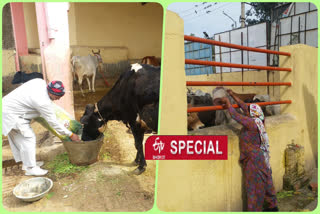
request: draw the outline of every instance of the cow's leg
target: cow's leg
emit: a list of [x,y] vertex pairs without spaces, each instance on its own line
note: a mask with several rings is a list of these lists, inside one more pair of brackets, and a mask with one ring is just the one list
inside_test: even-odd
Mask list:
[[88,76],[86,76],[87,83],[88,83],[89,90],[91,93],[91,88],[90,81]]
[[82,95],[83,97],[84,95],[82,88],[82,84],[83,76],[79,75],[78,76],[78,81],[79,85]]
[[144,172],[145,170],[146,163],[143,151],[143,144],[144,130],[142,129],[140,124],[135,121],[130,123],[129,124],[131,129],[135,140],[135,146],[137,150],[137,153],[135,161],[137,161],[139,165],[133,172],[134,174],[138,175]]
[[140,153],[137,152],[136,155],[135,161],[134,159],[130,165],[133,166],[139,166],[140,158]]

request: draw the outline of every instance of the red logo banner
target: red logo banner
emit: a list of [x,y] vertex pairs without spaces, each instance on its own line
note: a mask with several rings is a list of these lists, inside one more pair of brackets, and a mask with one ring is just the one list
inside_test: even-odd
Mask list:
[[215,135],[204,136],[196,135],[198,136],[178,135],[159,135],[157,136],[150,136],[147,140],[145,146],[145,159],[148,160],[227,160],[228,152],[227,144],[228,142],[228,136],[213,136]]

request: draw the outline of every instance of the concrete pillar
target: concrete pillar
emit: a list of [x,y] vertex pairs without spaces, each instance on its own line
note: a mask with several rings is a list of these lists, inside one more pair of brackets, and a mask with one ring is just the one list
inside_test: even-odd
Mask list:
[[[187,134],[187,111],[186,80],[184,68],[184,24],[182,19],[175,13],[167,11],[166,16],[166,23],[162,69],[162,88],[161,95],[160,134],[163,135],[183,135]],[[159,161],[158,176],[158,188],[157,193],[158,197],[157,204],[160,209],[165,211],[169,210],[172,211],[171,207],[175,207],[179,201],[183,201],[188,202],[187,195],[181,196],[180,192],[174,190],[179,190],[188,185],[187,180],[181,177],[185,174],[184,173],[178,174],[184,170],[188,170],[186,165],[188,161]],[[175,171],[174,175],[171,171]]]
[[48,83],[45,61],[44,52],[45,48],[49,45],[50,41],[48,35],[47,27],[46,14],[45,7],[45,3],[35,3],[36,13],[38,30],[40,46],[41,55],[42,65],[42,69],[44,77],[44,78],[47,82]]
[[292,57],[280,56],[280,60],[279,67],[288,67],[292,68],[292,72],[280,72],[280,82],[292,82],[292,87],[280,87],[280,94],[281,100],[292,100],[292,104],[286,105],[281,105],[281,113],[289,113],[295,116],[299,122],[299,133],[300,138],[294,143],[299,144],[305,147],[305,163],[306,171],[309,171],[317,166],[318,158],[318,117],[317,119],[318,111],[318,60],[318,49],[313,47],[301,44],[296,45],[286,46],[280,48],[280,51],[290,52]]
[[40,45],[45,74],[48,82],[55,80],[59,80],[63,82],[65,87],[66,92],[63,98],[55,102],[59,105],[65,109],[69,113],[74,116],[73,88],[72,85],[72,75],[70,69],[70,53],[68,21],[68,15],[69,3],[36,3],[36,8],[38,24]]
[[12,18],[13,30],[15,42],[16,53],[15,57],[16,61],[16,71],[20,70],[19,60],[19,56],[28,55],[27,35],[26,32],[24,15],[23,8],[23,3],[10,3],[11,13]]
[[[184,54],[184,24],[182,19],[175,13],[167,11],[165,35],[164,47],[163,62],[162,71],[161,111],[167,113],[160,115],[161,124],[160,125],[160,135],[177,134],[187,134],[187,117],[186,113],[187,109],[187,101],[186,78],[184,68],[184,63],[185,59]],[[173,119],[176,123],[171,123]]]

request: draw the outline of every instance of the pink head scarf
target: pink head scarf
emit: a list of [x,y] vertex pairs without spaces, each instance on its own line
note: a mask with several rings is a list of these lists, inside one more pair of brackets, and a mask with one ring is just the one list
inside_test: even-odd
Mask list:
[[260,148],[262,149],[265,159],[266,165],[267,163],[268,168],[270,168],[269,157],[270,159],[269,152],[269,141],[268,136],[266,132],[265,127],[263,123],[264,119],[264,115],[262,110],[260,106],[256,104],[250,104],[250,116],[254,119],[259,131],[261,142]]

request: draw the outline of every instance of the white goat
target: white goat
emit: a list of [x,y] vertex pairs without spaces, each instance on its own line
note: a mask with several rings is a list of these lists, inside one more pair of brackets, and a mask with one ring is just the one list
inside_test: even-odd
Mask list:
[[[100,63],[102,63],[102,59],[100,54],[100,50],[95,53],[92,49],[94,56],[90,55],[86,56],[73,56],[71,60],[72,68],[73,73],[74,71],[74,76],[77,75],[78,79],[79,86],[82,94],[84,97],[84,94],[82,88],[82,81],[84,77],[86,77],[89,89],[89,91],[95,92],[95,88],[94,88],[96,72]],[[89,77],[92,77],[92,90],[90,84]]]

